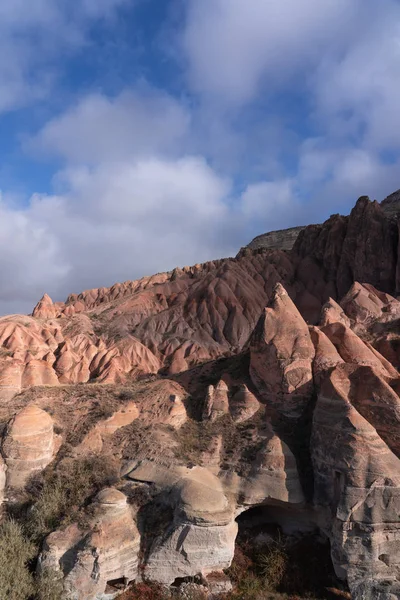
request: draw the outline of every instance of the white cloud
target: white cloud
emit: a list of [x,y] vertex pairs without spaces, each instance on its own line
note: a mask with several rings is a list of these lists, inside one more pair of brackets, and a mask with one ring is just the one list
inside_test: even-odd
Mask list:
[[35,218],[34,214],[30,211],[16,209],[6,196],[0,198],[0,275],[2,282],[0,294],[0,307],[2,313],[23,311],[29,310],[33,298],[39,297],[44,286],[51,281],[55,287],[68,275],[68,265],[59,253],[58,241],[49,228],[43,223]]
[[197,92],[221,96],[225,102],[242,103],[251,100],[259,90],[260,81],[264,79],[266,92],[278,84],[287,83],[290,77],[296,76],[296,70],[319,63],[322,51],[332,44],[339,50],[348,39],[358,9],[365,4],[358,0],[252,0],[187,0],[187,20],[183,43],[187,58],[190,82]]
[[240,209],[245,219],[249,221],[259,234],[266,231],[281,228],[283,223],[286,227],[298,224],[301,217],[301,207],[296,196],[295,183],[294,181],[287,179],[286,180],[266,181],[248,185],[241,196],[240,203]]
[[71,292],[116,282],[214,258],[233,250],[223,233],[223,224],[227,214],[226,199],[230,191],[229,183],[216,175],[203,159],[194,156],[178,160],[144,159],[138,162],[99,167],[91,171],[68,171],[64,175],[68,180],[69,192],[62,196],[33,196],[27,209],[17,210],[5,206],[0,209],[0,274],[4,283],[0,292],[0,311],[13,298],[19,300],[18,309],[30,310],[45,290],[59,300]]
[[15,0],[0,2],[0,113],[18,108],[47,95],[56,77],[55,60],[81,48],[86,42],[86,36],[91,23],[101,18],[110,18],[118,7],[126,4],[129,0],[87,0],[76,2],[65,0]]
[[52,155],[57,154],[69,163],[84,164],[95,164],[106,161],[114,161],[140,155],[151,156],[155,154],[175,153],[182,148],[190,129],[190,113],[172,97],[144,86],[135,90],[124,91],[116,97],[111,99],[101,94],[94,94],[81,99],[79,103],[59,117],[49,121],[35,138],[28,143],[28,148],[33,152],[43,152]]
[[342,55],[328,62],[322,61],[313,80],[317,112],[321,120],[328,124],[327,131],[331,137],[359,136],[363,144],[370,149],[400,148],[400,117],[396,100],[399,91],[400,69],[400,4],[392,0],[385,0],[374,9],[370,10],[368,22],[356,32],[354,38]]
[[[398,186],[399,160],[386,165],[380,156],[381,149],[399,148],[400,124],[396,101],[400,69],[399,33],[400,9],[396,0],[322,0],[187,0],[187,20],[182,39],[191,87],[199,97],[187,104],[141,83],[110,98],[99,92],[79,99],[68,111],[50,120],[35,137],[26,142],[26,148],[37,157],[57,157],[64,165],[54,178],[54,195],[32,195],[26,208],[18,208],[7,196],[0,205],[0,275],[5,283],[0,291],[0,311],[7,311],[14,298],[18,310],[29,310],[45,290],[59,300],[70,293],[230,254],[260,232],[307,222],[317,222],[335,211],[347,212],[361,193],[380,199]],[[84,0],[75,6],[65,0],[39,0],[17,17],[25,0],[0,5],[0,111],[45,93],[52,80],[48,67],[51,47],[71,50],[82,47],[91,20],[112,16],[114,9],[126,0]],[[268,91],[289,94],[298,87],[314,113],[295,116],[304,119],[304,131],[311,123],[313,136],[300,141],[299,134],[269,110]],[[34,33],[44,40],[40,55],[30,56],[28,49]],[[19,34],[28,34],[26,44],[15,45]],[[235,177],[245,191],[235,194]],[[33,85],[28,76],[37,65]]]

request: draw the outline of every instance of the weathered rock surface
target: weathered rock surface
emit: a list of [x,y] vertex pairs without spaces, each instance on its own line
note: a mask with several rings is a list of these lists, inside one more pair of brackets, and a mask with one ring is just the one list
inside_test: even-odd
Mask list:
[[287,446],[271,429],[267,434],[261,448],[258,452],[252,465],[250,474],[241,484],[241,498],[244,506],[256,506],[263,503],[267,503],[272,500],[293,504],[303,503],[305,500],[299,476],[295,457]]
[[248,420],[259,410],[260,404],[254,394],[249,391],[248,387],[243,383],[230,400],[230,412],[234,421],[240,423]]
[[383,209],[377,202],[370,202],[367,197],[361,197],[351,212],[349,217],[334,215],[322,225],[317,225],[306,228],[300,234],[292,250],[299,256],[312,258],[322,264],[328,278],[334,285],[336,289],[335,296],[341,298],[355,281],[371,284],[384,292],[393,293],[397,288],[396,275],[398,236],[396,224],[387,218]]
[[255,237],[247,246],[248,248],[253,249],[265,248],[270,249],[291,250],[299,234],[306,226],[298,226],[291,228],[269,232]]
[[[379,432],[380,424],[386,429],[382,421],[382,412],[368,411],[369,400],[365,400],[365,369],[347,365],[340,365],[327,375],[319,390],[317,405],[314,414],[312,449],[315,478],[315,503],[328,509],[332,515],[330,534],[332,547],[332,557],[338,573],[347,577],[351,587],[357,588],[359,582],[373,575],[375,581],[389,579],[395,581],[399,576],[400,524],[398,517],[398,507],[400,475],[400,462],[398,457],[385,441],[387,430]],[[377,414],[373,424],[365,417],[371,418],[371,414]],[[395,409],[398,428],[400,414]],[[399,398],[392,400],[398,406]]]
[[53,428],[53,421],[50,415],[36,406],[31,405],[26,407],[15,416],[8,425],[2,444],[1,451],[7,467],[6,475],[7,487],[14,489],[19,489],[23,488],[29,477],[36,472],[44,469],[52,460],[59,446]]
[[116,489],[110,488],[100,491],[93,504],[93,514],[85,530],[81,530],[75,525],[50,534],[45,541],[39,564],[39,569],[54,568],[63,571],[66,594],[75,600],[94,600],[102,597],[107,590],[109,584],[117,580],[123,580],[127,583],[137,579],[140,536],[125,496]]
[[216,386],[208,386],[207,392],[204,403],[203,412],[203,419],[214,421],[225,414],[229,414],[229,408],[228,385],[221,379]]
[[312,362],[315,352],[307,326],[288,294],[281,284],[277,284],[270,306],[266,308],[259,321],[250,342],[250,373],[252,380],[263,400],[275,407],[284,415],[293,418],[299,417],[307,407],[312,391]]

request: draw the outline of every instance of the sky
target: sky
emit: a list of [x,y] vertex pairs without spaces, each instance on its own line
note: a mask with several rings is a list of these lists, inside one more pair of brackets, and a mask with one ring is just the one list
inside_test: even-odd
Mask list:
[[323,221],[334,213],[348,214],[358,197],[365,194],[379,201],[400,187],[400,0],[136,0],[0,0],[0,314],[30,311],[45,291],[55,300],[64,300],[68,294],[233,254],[257,235],[270,230]]

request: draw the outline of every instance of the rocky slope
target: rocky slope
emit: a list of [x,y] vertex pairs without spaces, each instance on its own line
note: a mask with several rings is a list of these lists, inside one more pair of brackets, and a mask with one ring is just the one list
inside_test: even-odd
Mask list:
[[[66,303],[54,303],[45,294],[30,316],[12,315],[0,319],[1,496],[5,514],[21,503],[30,506],[24,518],[41,551],[36,570],[57,569],[63,576],[65,595],[77,600],[111,598],[130,581],[148,580],[168,585],[193,577],[218,590],[230,586],[224,573],[232,561],[237,533],[244,515],[257,514],[262,523],[273,523],[283,535],[300,536],[312,530],[330,543],[332,564],[338,578],[348,585],[355,600],[400,598],[400,327],[400,303],[396,298],[400,284],[398,222],[377,203],[361,197],[348,217],[333,215],[327,222],[302,229],[291,252],[273,249],[243,249],[236,258],[225,259],[68,296]],[[50,519],[45,501],[50,493],[62,495],[53,505]],[[96,460],[102,463],[102,475],[94,478]]]

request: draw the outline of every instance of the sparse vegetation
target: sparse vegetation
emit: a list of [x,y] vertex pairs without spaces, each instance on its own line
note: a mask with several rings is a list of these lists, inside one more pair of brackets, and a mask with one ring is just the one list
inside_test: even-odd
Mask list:
[[240,475],[250,465],[262,443],[257,434],[259,424],[257,420],[262,414],[261,410],[259,415],[255,415],[253,419],[241,424],[236,425],[230,415],[225,415],[213,422],[189,420],[180,428],[177,438],[178,445],[174,451],[176,458],[187,463],[198,464],[201,460],[201,455],[209,450],[212,440],[222,435],[221,469],[228,469],[234,464]]
[[14,515],[18,515],[30,540],[39,544],[45,536],[61,524],[66,525],[75,520],[81,520],[83,515],[82,509],[97,492],[104,487],[114,484],[118,479],[117,469],[113,459],[102,456],[79,459],[64,458],[55,468],[48,469],[31,480],[27,487],[27,499],[21,506],[12,508]]
[[50,568],[45,568],[40,573],[36,579],[35,584],[36,591],[35,600],[61,600],[66,597],[63,595],[63,577],[61,572]]
[[23,528],[14,519],[6,519],[0,526],[0,600],[27,600],[34,592],[34,582],[33,577],[29,569],[29,563],[34,557],[36,553],[36,546],[24,536]]
[[6,357],[11,357],[13,354],[13,352],[3,347],[1,347],[0,350],[0,356],[1,358]]
[[122,600],[166,600],[170,597],[165,589],[161,586],[157,584],[147,583],[140,583],[136,584],[133,584],[130,589],[121,595],[120,598]]
[[139,484],[134,484],[121,490],[127,497],[128,503],[138,509],[144,506],[154,498],[155,489],[148,484],[143,483],[143,484],[137,483]]
[[250,539],[242,539],[236,546],[234,559],[231,566],[226,572],[235,585],[234,591],[227,595],[227,600],[277,600],[286,598],[288,600],[323,600],[331,598],[328,587],[333,584],[337,584],[333,571],[329,553],[329,545],[318,540],[315,535],[311,534],[296,540],[289,538],[279,538],[265,547],[255,548]]
[[118,395],[118,398],[123,401],[129,401],[134,399],[134,394],[131,390],[127,389],[123,389]]

